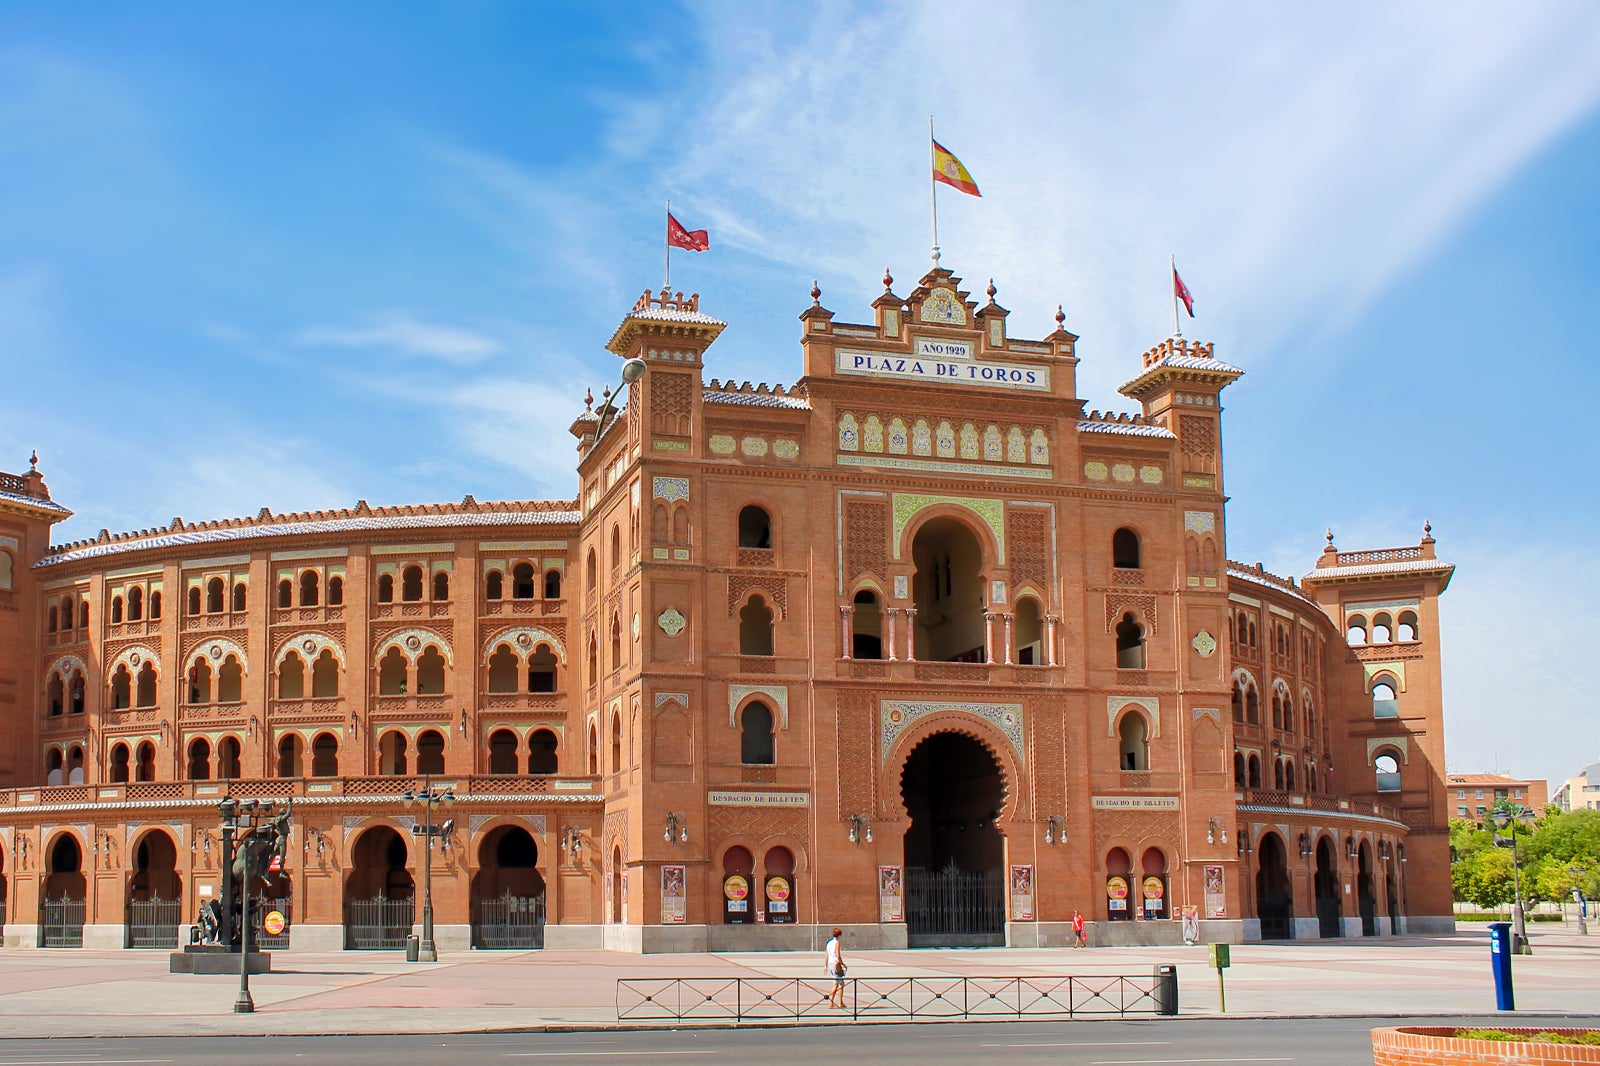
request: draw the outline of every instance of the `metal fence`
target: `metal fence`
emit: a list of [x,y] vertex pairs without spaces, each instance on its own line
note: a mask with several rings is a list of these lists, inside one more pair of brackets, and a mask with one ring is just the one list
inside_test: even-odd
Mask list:
[[367,950],[403,949],[406,937],[410,935],[415,921],[415,898],[389,899],[381,895],[372,899],[347,900],[346,945],[348,949]]
[[44,900],[41,907],[40,947],[82,947],[86,906],[85,901],[67,898],[59,900]]
[[845,978],[844,1010],[830,1008],[827,1000],[834,982],[827,978],[678,978],[618,980],[617,1020],[710,1022],[831,1020],[902,1021],[910,1019],[1032,1019],[1173,1014],[1177,1012],[1176,972],[1172,967],[1163,975],[932,977],[887,977]]
[[1005,885],[1000,871],[968,871],[948,866],[938,871],[908,868],[906,872],[906,916],[908,936],[920,941],[935,938],[946,944],[970,943],[974,945],[1003,942],[1005,918]]
[[543,947],[546,916],[546,896],[519,897],[508,894],[502,897],[472,900],[472,941],[474,947],[482,949],[539,949]]
[[135,900],[129,903],[125,946],[136,949],[174,949],[177,945],[177,931],[181,921],[181,901],[156,898],[147,900]]
[[[290,946],[290,930],[293,924],[292,899],[286,897],[267,899],[263,907],[260,900],[252,900],[252,920],[258,930],[252,940],[257,950],[287,950]],[[275,936],[267,934],[260,926],[266,914],[274,910],[280,911],[287,921],[281,934]]]

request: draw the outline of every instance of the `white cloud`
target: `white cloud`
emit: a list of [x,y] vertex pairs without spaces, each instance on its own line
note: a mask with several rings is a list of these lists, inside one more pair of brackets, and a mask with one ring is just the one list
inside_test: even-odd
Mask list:
[[355,326],[313,326],[300,331],[295,338],[296,343],[309,347],[364,348],[380,349],[415,357],[435,359],[457,365],[477,363],[504,350],[501,342],[484,333],[459,327],[424,322],[406,313],[392,312],[376,316],[364,324]]

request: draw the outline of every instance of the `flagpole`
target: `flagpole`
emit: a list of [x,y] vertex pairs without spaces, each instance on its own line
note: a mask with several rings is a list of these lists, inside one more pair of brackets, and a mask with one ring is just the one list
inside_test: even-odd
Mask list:
[[665,261],[664,272],[663,293],[670,291],[670,252],[671,248],[670,231],[670,197],[666,202],[666,209],[669,221],[664,233],[666,237],[665,244]]
[[1175,266],[1175,253],[1169,257],[1172,276],[1172,282],[1173,292],[1172,297],[1174,316],[1175,336],[1182,338],[1181,325],[1178,309],[1179,299],[1177,289],[1177,278]]
[[938,267],[941,258],[937,232],[937,183],[933,177],[936,166],[933,117],[929,115],[930,157],[930,193],[932,232],[932,242],[931,255],[934,268]]

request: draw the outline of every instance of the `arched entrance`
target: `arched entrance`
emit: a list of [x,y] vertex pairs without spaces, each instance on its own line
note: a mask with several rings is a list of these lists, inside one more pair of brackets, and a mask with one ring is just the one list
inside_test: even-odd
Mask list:
[[1341,936],[1341,916],[1342,906],[1338,873],[1332,842],[1324,836],[1318,843],[1316,851],[1316,871],[1314,877],[1314,887],[1320,938],[1335,938]]
[[177,929],[181,923],[182,890],[181,879],[176,870],[177,852],[172,837],[163,830],[153,830],[140,838],[134,849],[134,868],[128,879],[126,902],[125,947],[172,949],[177,945]]
[[1256,850],[1259,864],[1255,880],[1255,893],[1261,938],[1266,939],[1292,939],[1294,934],[1294,913],[1292,887],[1288,866],[1286,846],[1278,834],[1269,832],[1263,835]]
[[526,829],[515,825],[502,825],[484,836],[478,848],[478,870],[472,878],[472,942],[474,947],[485,949],[535,949],[543,947],[546,910],[546,892],[544,879],[537,869],[538,851],[536,843]]
[[[1391,935],[1397,935],[1401,932],[1399,919],[1400,915],[1398,888],[1394,862],[1386,861],[1385,869],[1387,906],[1390,923],[1389,931]],[[0,907],[3,907],[3,880],[0,880]],[[0,910],[0,917],[3,917],[3,910]]]
[[47,875],[42,884],[40,947],[82,947],[85,916],[86,879],[82,869],[82,848],[72,833],[65,832],[60,834],[49,848],[47,855]]
[[352,853],[352,869],[346,885],[346,948],[362,950],[403,948],[415,922],[415,892],[413,878],[407,867],[408,854],[405,840],[391,827],[379,826],[367,830],[356,840]]
[[916,611],[913,636],[915,657],[921,661],[987,662],[986,622],[984,609],[983,552],[977,537],[964,523],[952,518],[935,518],[919,529],[912,543],[912,557],[917,568],[911,584]]
[[983,946],[1004,944],[1004,841],[995,824],[1003,805],[1004,778],[996,758],[971,736],[944,731],[922,740],[907,758],[902,775],[902,798],[911,822],[904,836],[908,939],[909,946]]
[[1371,937],[1376,935],[1376,915],[1377,903],[1375,887],[1375,880],[1371,864],[1371,852],[1368,844],[1364,841],[1360,846],[1358,854],[1358,869],[1357,882],[1358,904],[1363,936]]

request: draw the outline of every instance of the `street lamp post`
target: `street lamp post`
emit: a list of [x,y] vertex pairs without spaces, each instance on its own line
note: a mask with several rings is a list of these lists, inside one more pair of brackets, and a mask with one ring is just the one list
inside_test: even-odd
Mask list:
[[[238,894],[240,905],[238,936],[240,956],[240,989],[233,1009],[235,1013],[253,1013],[255,1008],[249,986],[251,942],[250,897],[257,850],[274,852],[281,857],[288,829],[289,808],[279,817],[275,802],[254,800],[242,801],[229,797],[218,806],[222,821],[225,903],[231,904],[230,891]],[[231,924],[231,905],[223,908],[223,922]],[[224,943],[229,931],[226,923],[223,928]]]
[[[1517,822],[1530,823],[1535,817],[1533,810],[1523,806],[1512,804],[1500,804],[1494,811],[1492,817],[1496,827],[1509,828],[1510,845],[1513,853],[1514,897],[1512,912],[1512,952],[1516,954],[1532,954],[1525,930],[1524,906],[1520,886],[1520,860],[1517,845],[1516,832]],[[1502,843],[1497,833],[1495,839],[1496,846]]]
[[419,790],[406,789],[401,796],[409,804],[424,806],[425,824],[420,830],[413,825],[412,833],[422,837],[424,852],[424,898],[421,941],[419,947],[418,962],[437,962],[437,953],[434,936],[434,919],[431,892],[431,857],[434,838],[448,839],[454,829],[454,819],[448,819],[440,826],[433,826],[432,807],[453,802],[455,798],[452,785],[436,788],[426,784]]

